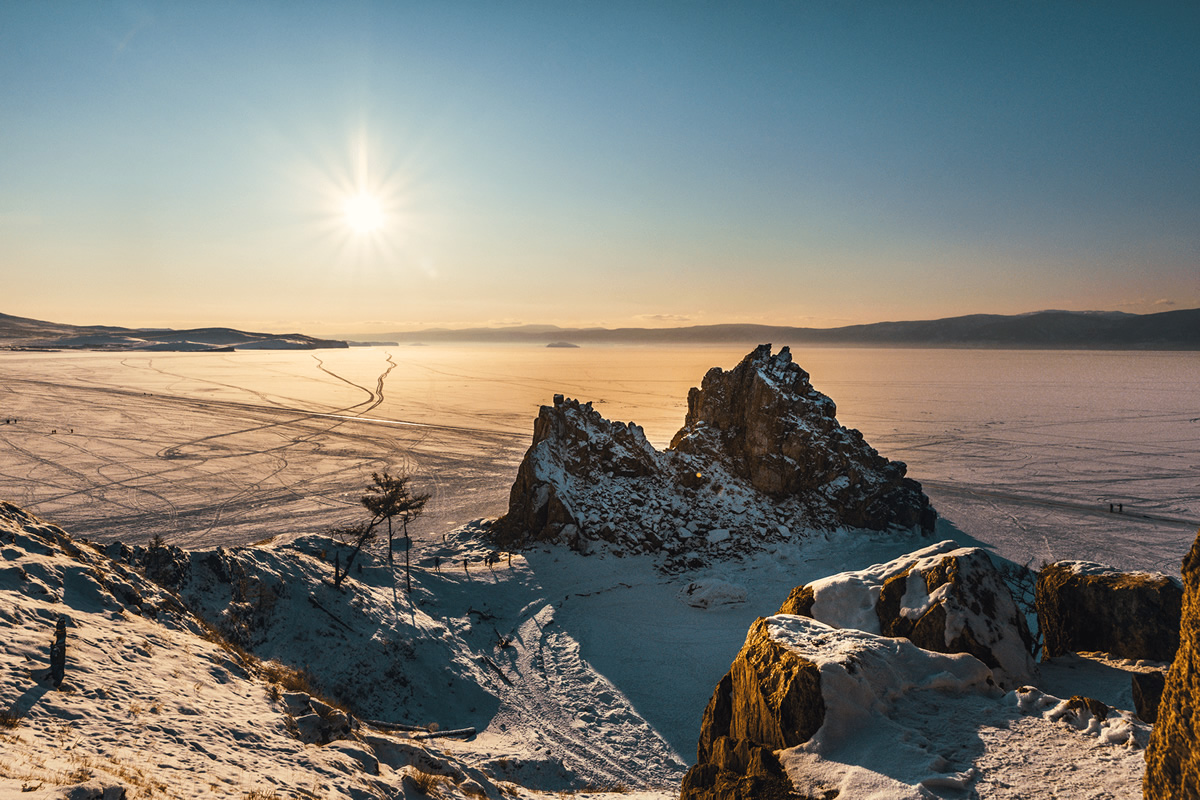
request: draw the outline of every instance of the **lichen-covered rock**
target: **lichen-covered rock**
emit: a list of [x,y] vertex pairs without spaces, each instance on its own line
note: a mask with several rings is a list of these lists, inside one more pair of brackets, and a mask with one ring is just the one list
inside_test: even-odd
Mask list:
[[837,574],[794,589],[778,613],[810,616],[835,627],[858,629],[882,635],[904,637],[926,650],[945,653],[970,653],[992,669],[997,683],[1010,689],[1030,680],[1037,670],[1032,656],[1033,642],[1024,617],[989,554],[978,548],[961,548],[950,539],[887,562],[859,570]]
[[680,800],[793,800],[796,796],[791,783],[777,757],[769,748],[755,745],[744,739],[736,740],[721,736],[713,744],[708,760],[690,769],[681,782]]
[[932,530],[936,516],[917,482],[904,477],[905,465],[882,458],[859,434],[836,423],[834,403],[811,387],[807,374],[792,362],[787,347],[775,355],[763,344],[729,372],[714,368],[689,396],[688,420],[665,452],[653,448],[638,425],[607,421],[591,405],[556,395],[552,406],[543,406],[535,422],[533,439],[512,486],[508,512],[492,526],[495,539],[504,547],[556,540],[588,553],[600,541],[615,551],[663,554],[668,568],[703,565],[705,556],[745,553],[808,531],[844,527],[882,530],[893,528]]
[[1157,718],[1146,753],[1146,770],[1143,787],[1146,800],[1161,800],[1200,797],[1200,715],[1196,712],[1200,703],[1200,535],[1183,561],[1182,570],[1184,592],[1179,633],[1179,646],[1168,672],[1162,696],[1157,709]]
[[1036,591],[1037,612],[1046,655],[1053,657],[1075,652],[1101,651],[1122,658],[1171,662],[1178,647],[1182,589],[1174,579],[1158,573],[1123,572],[1091,562],[1065,561],[1048,565],[1039,572]]

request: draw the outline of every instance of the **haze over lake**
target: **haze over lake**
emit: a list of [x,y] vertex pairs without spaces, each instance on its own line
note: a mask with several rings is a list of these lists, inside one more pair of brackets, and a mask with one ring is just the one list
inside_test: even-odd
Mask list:
[[[507,345],[438,345],[253,353],[3,353],[3,418],[15,421],[0,429],[0,495],[87,538],[141,542],[156,534],[179,546],[244,544],[279,533],[320,531],[356,519],[359,496],[375,470],[407,470],[435,497],[418,527],[418,543],[472,519],[503,514],[517,465],[529,444],[536,410],[556,393],[594,402],[604,417],[641,424],[654,445],[664,448],[684,420],[687,393],[711,367],[732,368],[750,348],[717,346],[547,348]],[[806,348],[792,353],[818,389],[836,400],[840,422],[859,429],[884,456],[904,461],[932,498],[946,534],[975,539],[1022,563],[1078,558],[1175,573],[1200,519],[1200,413],[1193,394],[1200,381],[1200,355],[1188,352],[1108,352],[835,348]],[[1108,513],[1109,503],[1120,504],[1124,513]]]

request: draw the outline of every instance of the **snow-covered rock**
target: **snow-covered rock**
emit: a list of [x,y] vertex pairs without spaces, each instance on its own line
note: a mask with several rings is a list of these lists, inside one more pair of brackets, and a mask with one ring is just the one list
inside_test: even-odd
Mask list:
[[886,636],[901,636],[932,652],[972,654],[992,668],[996,682],[1009,689],[1031,680],[1036,673],[1031,636],[1024,618],[990,556],[980,548],[960,548],[955,542],[947,540],[866,569],[837,574],[794,589],[782,606],[779,613],[807,615],[837,628],[851,628]]
[[899,528],[932,531],[936,516],[917,482],[904,477],[905,465],[883,458],[864,442],[860,432],[838,425],[833,402],[815,390],[786,347],[775,355],[763,344],[728,373],[716,367],[705,376],[701,388],[690,391],[688,419],[665,452],[653,448],[638,425],[605,420],[590,404],[555,395],[553,405],[542,407],[534,425],[534,436],[511,489],[508,513],[494,524],[494,535],[505,547],[539,541],[560,541],[588,553],[596,542],[606,542],[612,551],[662,554],[666,567],[683,567],[682,552],[699,548],[720,556],[749,552],[799,532],[847,527],[880,530]]
[[925,800],[936,797],[1018,798],[1038,795],[1039,788],[1023,781],[1023,749],[1044,751],[1033,760],[1067,770],[1071,777],[1053,780],[1062,797],[1114,796],[1136,785],[1148,727],[1127,713],[1084,698],[1059,699],[1028,686],[1007,693],[995,686],[990,668],[969,654],[933,653],[905,640],[848,628],[836,628],[804,616],[780,615],[756,621],[729,672],[718,685],[703,717],[696,763],[681,786],[681,800],[747,800],[764,797],[869,797],[881,800]]
[[712,578],[708,578],[691,582],[681,593],[681,597],[687,604],[697,608],[706,609],[724,605],[735,605],[745,602],[747,595],[745,587]]

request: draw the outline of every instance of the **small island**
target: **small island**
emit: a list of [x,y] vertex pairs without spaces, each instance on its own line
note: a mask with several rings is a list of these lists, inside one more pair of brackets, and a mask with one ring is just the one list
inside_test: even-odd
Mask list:
[[580,345],[566,341],[557,341],[546,344],[546,347],[551,348],[578,348]]

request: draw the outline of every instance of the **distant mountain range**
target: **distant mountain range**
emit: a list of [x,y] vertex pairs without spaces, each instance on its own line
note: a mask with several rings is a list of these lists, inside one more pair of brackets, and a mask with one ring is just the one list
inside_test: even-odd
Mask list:
[[432,329],[353,336],[361,340],[382,339],[404,342],[497,342],[548,344],[555,341],[582,344],[620,343],[671,344],[694,343],[751,345],[766,342],[791,345],[812,344],[877,346],[1084,349],[1200,349],[1200,308],[1141,315],[1113,312],[1081,312],[1052,310],[1016,315],[979,314],[933,320],[887,322],[831,328],[812,328],[742,324],[727,324],[665,328],[567,328],[545,325],[490,328]]
[[348,346],[346,341],[316,338],[298,333],[278,334],[247,332],[229,328],[213,327],[182,330],[164,329],[136,329],[108,326],[75,326],[0,314],[0,344],[8,348],[27,349],[72,349],[132,351],[204,351],[240,349],[265,350],[343,348]]
[[0,346],[12,348],[195,351],[229,349],[299,349],[344,348],[352,344],[390,343],[497,342],[563,346],[587,344],[730,344],[825,345],[1045,349],[1165,349],[1200,350],[1200,308],[1141,315],[1113,312],[1042,311],[1017,315],[979,314],[933,320],[888,322],[830,328],[729,324],[664,328],[565,328],[549,325],[419,330],[349,336],[356,341],[317,338],[297,333],[279,334],[249,332],[219,327],[180,330],[68,325],[0,314]]

